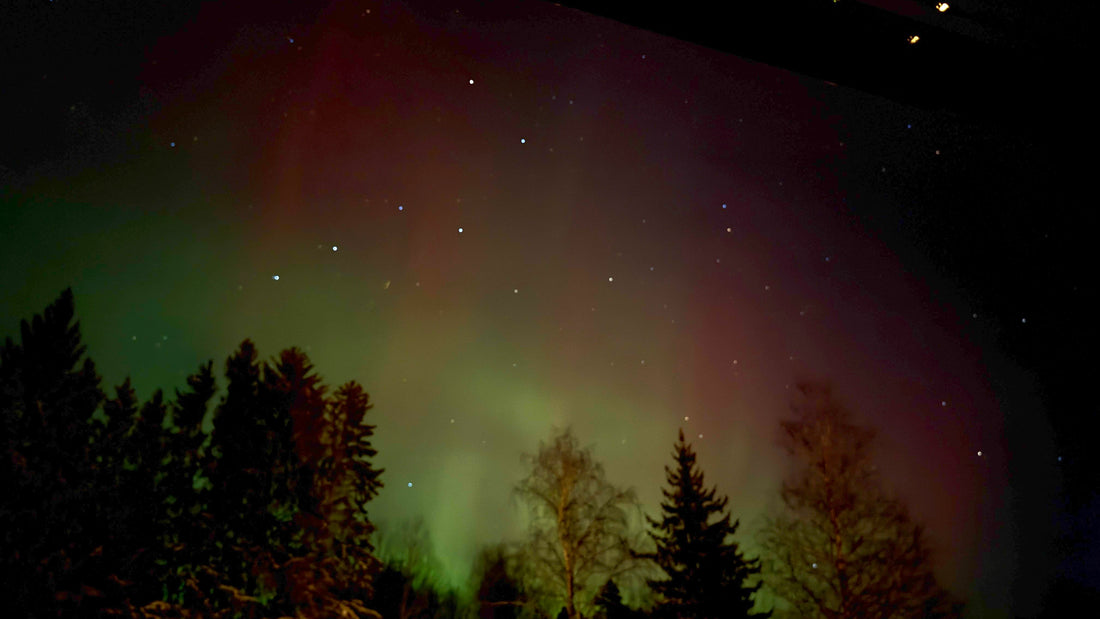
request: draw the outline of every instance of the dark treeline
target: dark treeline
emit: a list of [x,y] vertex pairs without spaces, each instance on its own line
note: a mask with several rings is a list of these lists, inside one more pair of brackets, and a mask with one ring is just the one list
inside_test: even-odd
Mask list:
[[[108,394],[82,344],[70,290],[39,315],[22,323],[19,343],[8,337],[0,350],[0,438],[5,453],[0,468],[0,569],[5,575],[3,608],[12,617],[270,618],[501,619],[693,619],[795,617],[834,619],[957,617],[962,609],[936,582],[922,528],[910,521],[904,506],[883,491],[870,458],[871,431],[854,425],[824,386],[802,385],[793,420],[783,423],[785,445],[798,466],[781,488],[785,509],[774,515],[760,535],[761,557],[747,558],[736,540],[739,526],[723,496],[706,484],[692,447],[680,433],[667,470],[659,517],[644,516],[633,492],[609,482],[599,461],[567,428],[524,457],[527,475],[514,490],[530,512],[528,536],[482,549],[468,587],[456,589],[436,576],[429,534],[420,522],[377,534],[367,508],[383,486],[373,447],[369,396],[355,381],[330,391],[301,351],[291,348],[264,362],[248,339],[227,359],[221,387],[211,361],[201,366],[170,397],[159,391],[140,403],[128,379]],[[766,606],[759,598],[761,590],[772,593]]]

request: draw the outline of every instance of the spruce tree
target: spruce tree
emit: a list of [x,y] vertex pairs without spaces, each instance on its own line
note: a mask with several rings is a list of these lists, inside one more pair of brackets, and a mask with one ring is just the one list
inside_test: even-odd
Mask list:
[[668,488],[662,491],[665,498],[661,505],[662,516],[659,520],[646,517],[652,528],[650,534],[656,545],[656,552],[650,555],[668,578],[649,580],[650,587],[659,595],[658,616],[679,619],[713,619],[721,617],[740,618],[752,616],[765,617],[771,613],[752,614],[753,595],[761,585],[747,582],[760,573],[759,560],[746,560],[735,541],[728,539],[736,533],[739,521],[730,522],[730,514],[727,509],[728,498],[717,494],[715,488],[706,489],[702,470],[697,467],[695,451],[685,440],[681,429],[674,453],[675,468],[665,467]]
[[596,616],[600,619],[629,619],[634,616],[634,612],[622,602],[620,590],[614,581],[609,579],[601,589],[594,600],[594,604],[598,611]]

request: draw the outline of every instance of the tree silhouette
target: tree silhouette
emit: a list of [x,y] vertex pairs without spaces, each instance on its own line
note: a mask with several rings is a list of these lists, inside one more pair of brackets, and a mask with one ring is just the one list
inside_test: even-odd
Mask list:
[[227,362],[228,390],[215,415],[211,440],[217,459],[213,466],[213,521],[217,523],[221,551],[217,565],[227,576],[239,602],[267,604],[288,614],[295,609],[317,616],[362,616],[376,614],[363,604],[371,593],[370,578],[379,570],[369,541],[372,528],[366,506],[383,485],[371,460],[376,454],[370,441],[375,426],[363,422],[370,407],[368,394],[354,381],[343,385],[333,397],[325,398],[326,389],[304,353],[296,349],[285,350],[270,364],[259,364],[254,346],[247,339]]
[[661,503],[661,519],[647,518],[652,528],[650,534],[656,545],[656,552],[648,556],[663,570],[664,578],[649,580],[650,587],[659,595],[657,616],[684,619],[709,619],[723,617],[769,616],[770,613],[751,613],[754,604],[753,597],[761,584],[750,584],[750,580],[760,573],[760,560],[746,560],[737,543],[730,539],[736,532],[739,522],[731,523],[727,497],[719,497],[715,488],[706,488],[703,473],[697,466],[695,453],[680,430],[673,456],[676,465],[672,468],[665,467],[667,488],[662,490],[665,500]]
[[624,604],[622,600],[620,591],[614,580],[609,579],[599,591],[594,600],[594,605],[597,611],[597,615],[598,619],[631,619],[636,616],[635,612]]
[[104,478],[93,466],[97,458],[107,453],[106,440],[95,444],[92,418],[104,398],[92,360],[85,358],[78,323],[74,323],[74,305],[71,290],[67,290],[40,315],[21,323],[19,345],[7,338],[0,352],[0,408],[5,456],[0,464],[4,503],[0,506],[0,533],[3,537],[0,566],[5,575],[6,609],[18,616],[56,607],[58,614],[91,608],[111,584],[103,578],[102,565],[115,557],[104,555],[103,543],[120,523],[110,505],[96,504],[96,483]]
[[818,619],[874,619],[958,617],[962,610],[936,582],[922,528],[911,521],[903,504],[886,494],[870,457],[874,431],[854,424],[847,410],[835,401],[828,386],[800,383],[792,408],[796,419],[782,422],[783,445],[799,467],[782,485],[782,497],[787,510],[770,521],[759,538],[765,551],[765,580],[778,596],[788,602],[797,616]]
[[522,616],[530,601],[525,591],[516,566],[516,553],[510,552],[503,544],[482,548],[475,563],[474,572],[476,579],[473,588],[476,593],[477,607],[477,614],[480,619],[516,619]]
[[[84,355],[71,292],[67,290],[42,315],[22,323],[20,344],[8,339],[0,349],[0,476],[3,492],[0,496],[0,568],[5,572],[5,609],[14,616],[253,617],[378,617],[365,605],[376,568],[369,537],[373,529],[365,507],[382,486],[370,441],[374,427],[363,422],[370,405],[368,395],[354,382],[343,385],[331,399],[304,354],[294,348],[284,351],[270,364],[257,363],[255,347],[247,339],[227,362],[228,391],[214,411],[209,408],[217,390],[212,363],[204,364],[169,401],[159,389],[141,405],[128,378],[109,399],[101,392],[94,365]],[[203,430],[209,420],[214,422],[213,434]]]
[[586,602],[594,594],[594,588],[607,579],[639,567],[628,541],[628,507],[637,506],[633,491],[620,489],[606,481],[602,465],[595,461],[590,450],[581,448],[569,429],[555,435],[549,443],[541,443],[536,454],[523,456],[531,468],[529,475],[516,486],[516,494],[525,501],[530,511],[531,521],[529,536],[525,545],[525,562],[533,580],[544,592],[564,605],[569,619],[578,619],[578,601]]

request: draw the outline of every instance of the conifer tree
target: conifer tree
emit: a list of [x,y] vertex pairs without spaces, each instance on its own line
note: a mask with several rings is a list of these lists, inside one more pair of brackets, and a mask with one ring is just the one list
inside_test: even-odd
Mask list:
[[656,615],[676,619],[691,619],[742,618],[751,616],[766,617],[771,613],[752,614],[754,594],[761,585],[749,582],[760,573],[759,561],[745,559],[736,542],[728,539],[736,533],[739,521],[731,523],[727,497],[719,497],[715,488],[706,489],[703,473],[697,466],[695,452],[685,440],[681,429],[674,453],[675,467],[665,469],[668,488],[663,490],[662,515],[660,519],[647,518],[652,528],[650,533],[657,550],[650,556],[668,577],[649,581],[650,587],[660,596]]
[[7,339],[0,348],[0,550],[0,569],[7,577],[5,607],[13,616],[256,617],[276,616],[374,618],[379,615],[365,606],[375,568],[366,505],[382,487],[370,440],[375,426],[364,423],[370,400],[360,386],[349,382],[330,399],[305,355],[296,349],[285,350],[270,364],[257,363],[255,348],[247,339],[227,362],[228,392],[214,412],[214,434],[203,429],[216,388],[212,363],[204,364],[169,401],[159,389],[141,405],[128,378],[109,399],[101,391],[94,365],[84,355],[71,292],[67,291],[41,315],[22,323],[20,343]]
[[473,589],[476,593],[478,619],[517,619],[526,615],[522,612],[531,605],[520,578],[517,576],[516,553],[509,551],[504,544],[482,548],[475,563],[474,573],[476,577]]
[[635,613],[623,603],[620,591],[614,580],[609,579],[600,590],[594,600],[594,604],[597,609],[599,619],[630,619]]
[[79,607],[89,608],[86,599],[106,588],[102,542],[109,533],[107,520],[114,515],[96,503],[96,480],[101,477],[96,461],[100,451],[93,442],[93,416],[104,398],[93,362],[85,356],[71,290],[66,290],[41,314],[21,323],[19,344],[8,338],[0,350],[0,441],[5,454],[0,460],[0,537],[0,572],[5,573],[5,611],[20,617],[51,607],[71,613]]

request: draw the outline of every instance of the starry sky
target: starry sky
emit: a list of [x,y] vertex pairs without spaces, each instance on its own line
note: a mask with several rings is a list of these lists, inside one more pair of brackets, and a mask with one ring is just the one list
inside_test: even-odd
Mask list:
[[678,427],[693,441],[708,479],[727,495],[749,553],[760,518],[775,506],[786,461],[775,440],[796,380],[827,380],[859,420],[879,429],[877,454],[887,482],[927,527],[943,581],[970,602],[972,616],[1003,617],[1036,612],[1048,583],[1059,573],[1086,580],[1093,568],[1052,552],[1087,511],[1066,511],[1064,461],[1076,449],[1041,359],[1083,362],[1082,347],[1043,348],[1054,322],[1069,318],[1031,294],[1087,296],[1092,282],[1047,273],[1067,235],[1057,208],[1034,201],[1051,174],[1028,140],[1006,137],[1002,125],[907,102],[554,4],[370,1],[307,7],[237,2],[150,11],[116,1],[92,15],[60,3],[24,3],[17,48],[45,54],[4,66],[26,94],[4,104],[11,135],[0,162],[0,314],[5,334],[72,285],[87,346],[108,386],[131,376],[140,395],[177,386],[207,358],[220,364],[246,336],[268,357],[291,345],[304,348],[330,386],[357,379],[371,392],[385,487],[372,512],[384,524],[422,516],[449,579],[463,581],[479,545],[519,537],[523,526],[510,488],[524,475],[519,456],[567,425],[596,452],[612,482],[635,487],[644,507],[653,514]]

